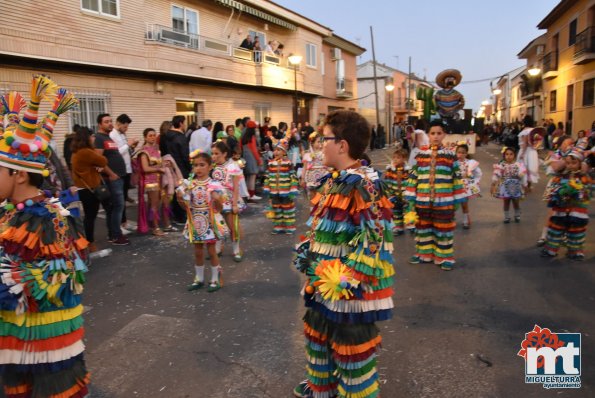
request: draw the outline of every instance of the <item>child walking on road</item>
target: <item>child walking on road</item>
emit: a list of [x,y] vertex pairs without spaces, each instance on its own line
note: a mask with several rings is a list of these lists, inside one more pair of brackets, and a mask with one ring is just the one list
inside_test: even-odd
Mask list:
[[469,199],[480,196],[480,188],[479,184],[482,176],[482,172],[477,161],[473,159],[469,159],[468,155],[469,149],[466,143],[461,143],[456,148],[456,152],[462,179],[464,186],[466,198],[461,202],[461,206],[463,213],[463,229],[470,229],[471,223],[469,213]]
[[[393,233],[396,235],[402,235],[405,227],[403,218],[406,205],[404,197],[409,171],[410,169],[406,162],[408,154],[406,149],[398,149],[394,152],[391,164],[387,165],[386,170],[382,178],[386,186],[386,190],[387,196],[393,205]],[[408,224],[407,229],[415,228]]]
[[211,261],[211,278],[208,288],[208,292],[213,292],[221,289],[221,269],[216,249],[216,241],[223,238],[226,229],[225,224],[221,222],[219,212],[222,210],[224,187],[209,177],[212,162],[210,154],[196,150],[189,155],[192,162],[192,174],[176,189],[177,199],[181,206],[186,209],[187,219],[184,231],[184,237],[194,244],[195,266],[195,277],[192,284],[188,288],[189,292],[204,287],[204,246],[206,246]]
[[519,202],[527,188],[527,172],[523,163],[516,160],[516,154],[513,148],[505,147],[502,149],[503,159],[498,163],[493,165],[493,173],[491,190],[494,197],[503,199],[504,219],[504,223],[508,224],[511,220],[510,215],[510,204],[513,203],[515,222],[520,222],[520,207]]

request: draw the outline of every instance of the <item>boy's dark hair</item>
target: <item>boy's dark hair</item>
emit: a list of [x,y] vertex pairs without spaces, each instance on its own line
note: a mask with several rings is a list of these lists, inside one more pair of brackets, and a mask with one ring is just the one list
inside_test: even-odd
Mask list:
[[429,123],[428,132],[431,127],[435,127],[438,126],[442,128],[445,133],[446,131],[446,126],[443,121],[442,119],[436,119],[432,121]]
[[525,127],[534,127],[535,125],[535,123],[533,119],[530,115],[525,115],[522,121],[522,122]]
[[101,124],[103,118],[111,115],[108,113],[100,113],[97,117],[97,124]]
[[29,179],[30,186],[31,185],[37,187],[35,188],[39,188],[43,185],[44,179],[44,178],[42,174],[27,172]]
[[217,148],[218,150],[226,155],[226,159],[230,157],[230,150],[229,148],[224,141],[220,140],[218,140],[212,144],[212,148]]
[[208,153],[204,152],[201,152],[191,158],[191,161],[193,161],[197,159],[204,159],[210,166],[212,163],[212,159],[210,155]]
[[184,123],[186,119],[185,118],[183,115],[177,115],[173,117],[171,122],[173,127],[177,129],[178,128],[180,128],[182,123]]
[[235,127],[239,127],[243,122],[241,118],[239,118],[235,120]]
[[120,123],[121,124],[128,124],[132,123],[132,119],[126,114],[122,114],[117,117],[116,122]]
[[324,125],[329,127],[333,133],[335,137],[347,141],[349,148],[349,156],[353,159],[360,159],[364,153],[370,141],[371,133],[369,124],[366,119],[356,112],[348,110],[337,110],[329,113],[325,118]]
[[397,155],[397,154],[401,156],[406,160],[409,154],[408,150],[404,148],[400,148],[396,150],[395,150],[393,154],[393,155]]

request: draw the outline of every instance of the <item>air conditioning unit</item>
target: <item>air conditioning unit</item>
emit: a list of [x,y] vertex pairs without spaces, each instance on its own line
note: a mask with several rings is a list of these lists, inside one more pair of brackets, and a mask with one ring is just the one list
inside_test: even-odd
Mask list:
[[334,60],[340,60],[341,58],[341,49],[339,48],[332,48],[331,51],[331,59]]

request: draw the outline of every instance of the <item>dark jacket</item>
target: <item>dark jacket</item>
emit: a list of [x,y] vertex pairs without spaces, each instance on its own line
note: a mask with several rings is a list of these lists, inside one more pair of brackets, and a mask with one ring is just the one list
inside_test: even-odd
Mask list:
[[184,178],[188,178],[191,168],[189,158],[189,147],[188,140],[185,136],[185,134],[174,130],[169,130],[165,135],[165,145],[166,153],[161,155],[169,154],[173,157]]

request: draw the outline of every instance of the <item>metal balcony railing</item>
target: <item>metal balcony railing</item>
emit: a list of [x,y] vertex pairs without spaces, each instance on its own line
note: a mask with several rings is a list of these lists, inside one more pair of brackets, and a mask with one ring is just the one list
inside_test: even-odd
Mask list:
[[555,50],[550,52],[544,56],[542,61],[543,65],[543,72],[545,75],[545,73],[558,70],[558,50]]
[[586,53],[595,53],[595,27],[591,26],[579,33],[576,37],[576,42],[574,46],[574,57],[576,58]]
[[231,44],[225,41],[204,36],[185,32],[181,32],[165,26],[153,24],[147,24],[147,28],[145,38],[148,41],[152,41],[159,42],[182,47],[194,50],[214,53],[218,53],[224,55],[231,55]]
[[352,97],[353,95],[353,80],[349,79],[341,78],[337,78],[336,81],[336,90],[337,96],[344,97]]

